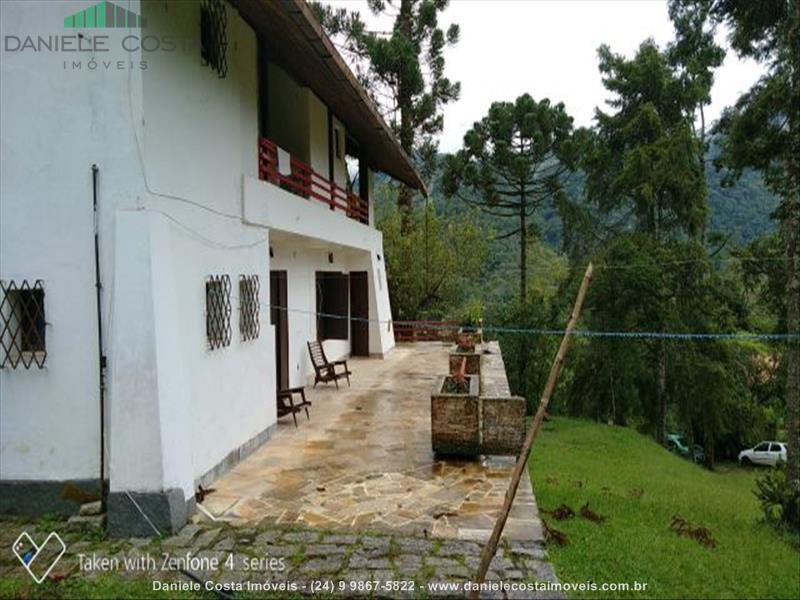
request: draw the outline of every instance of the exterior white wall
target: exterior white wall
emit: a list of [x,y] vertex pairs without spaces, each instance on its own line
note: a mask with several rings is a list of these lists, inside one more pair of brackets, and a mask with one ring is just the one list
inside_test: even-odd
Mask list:
[[312,169],[327,179],[329,178],[328,123],[328,110],[324,103],[311,91],[305,88],[307,96],[308,118],[308,137],[309,158],[307,162]]
[[[288,278],[288,307],[312,312],[316,310],[314,270],[367,271],[369,288],[370,354],[384,355],[394,347],[394,336],[389,324],[391,316],[383,253],[382,232],[351,219],[339,212],[332,212],[324,203],[299,197],[268,183],[249,177],[244,177],[244,218],[248,223],[268,227],[273,231],[286,233],[292,236],[291,246],[284,248],[281,243],[272,243],[274,257],[270,262],[270,269],[286,269]],[[309,371],[302,365],[309,360],[303,356],[306,341],[316,338],[316,326],[313,316],[309,316],[309,325],[303,324],[298,317],[298,330],[292,330],[291,318],[295,316],[290,311],[290,377],[299,372],[298,379],[292,379],[292,385],[300,385]],[[331,340],[324,345],[329,359],[349,353],[349,344]],[[295,287],[295,297],[299,305],[295,306],[292,299],[293,282],[290,264],[294,264],[302,290]],[[297,336],[303,352],[291,352],[292,341]],[[328,252],[334,253],[334,265],[327,262]],[[295,263],[286,262],[291,257]]]
[[[350,262],[345,251],[338,252],[331,247],[334,257],[334,264],[328,263],[328,250],[309,247],[307,241],[299,239],[289,242],[276,242],[272,243],[273,257],[270,261],[270,270],[287,270],[288,340],[289,385],[294,386],[305,385],[314,374],[306,345],[308,341],[317,339],[316,310],[316,290],[315,275],[317,271],[350,271]],[[327,340],[322,343],[329,360],[336,360],[350,355],[350,339],[345,340]]]
[[[44,280],[47,317],[47,369],[0,370],[0,479],[56,480],[98,478],[100,461],[98,349],[95,301],[91,164],[99,165],[99,214],[104,342],[108,363],[106,407],[106,464],[112,490],[153,491],[178,487],[190,498],[195,482],[230,453],[276,422],[274,332],[269,322],[269,269],[287,268],[290,308],[316,310],[315,270],[368,270],[370,285],[370,318],[390,319],[388,294],[377,255],[383,253],[381,232],[257,179],[258,97],[256,35],[228,4],[228,76],[222,79],[199,59],[200,2],[125,1],[124,6],[147,19],[146,36],[172,36],[188,41],[188,50],[121,52],[119,41],[132,30],[107,30],[109,54],[70,53],[69,62],[109,61],[115,68],[66,68],[61,53],[2,53],[0,93],[0,279]],[[2,35],[64,35],[63,18],[87,7],[83,1],[0,2]],[[232,279],[231,346],[209,351],[205,337],[205,278],[225,273]],[[239,333],[238,275],[260,276],[261,334],[257,340],[242,342]],[[305,342],[316,337],[316,318],[291,315],[289,323],[292,385],[303,383],[311,372]],[[395,344],[385,325],[371,324],[370,350],[382,354]],[[349,341],[326,342],[331,360],[349,354]],[[270,265],[268,246],[273,234],[285,241],[275,243],[276,256]]]
[[335,146],[333,149],[334,182],[344,189],[347,189],[346,138],[346,131],[343,124],[334,116],[332,118],[333,134],[332,145],[335,145],[335,132],[338,131],[341,154],[338,158],[335,153]]
[[[272,141],[280,146],[306,163],[310,163],[309,136],[309,90],[301,86],[281,67],[273,63],[269,63],[267,69],[268,83],[267,87],[268,127]],[[322,174],[327,173],[327,161]]]
[[[191,447],[190,474],[179,461],[174,465],[164,464],[164,484],[191,492],[192,478],[196,480],[224,459],[226,455],[276,422],[276,409],[268,390],[274,389],[274,346],[267,307],[269,299],[268,231],[241,224],[242,174],[256,176],[258,131],[256,35],[228,4],[228,73],[224,79],[200,61],[199,52],[156,53],[143,77],[144,143],[149,199],[158,224],[152,227],[152,251],[157,260],[153,275],[159,395],[162,399],[162,443],[165,455],[178,456],[183,447]],[[210,351],[206,338],[205,311],[205,281],[209,275],[229,274],[231,281],[231,346]],[[149,35],[170,35],[199,43],[200,2],[169,3],[153,2],[144,6]],[[258,274],[261,288],[260,338],[243,343],[239,331],[238,276]]]
[[[4,369],[0,372],[0,479],[51,480],[99,478],[100,450],[98,351],[94,272],[91,164],[96,163],[100,169],[99,195],[103,276],[103,317],[109,319],[110,272],[114,241],[110,231],[116,205],[134,203],[142,188],[137,177],[137,155],[132,133],[130,109],[138,104],[139,69],[117,69],[117,61],[138,63],[139,57],[119,51],[119,42],[126,30],[110,32],[107,52],[6,51],[4,43],[0,65],[0,275],[3,280],[43,279],[45,288],[47,363],[44,370]],[[64,30],[64,17],[86,7],[85,1],[0,2],[0,31],[3,37],[76,35],[78,30]],[[98,61],[94,70],[87,68],[91,57]],[[130,2],[129,8],[138,12],[138,2]]]
[[[329,179],[328,108],[310,89],[299,84],[278,65],[270,63],[267,70],[269,79],[268,86],[268,127],[270,131],[270,139],[308,165],[324,178]],[[331,115],[333,130],[339,130],[341,157],[333,156],[334,180],[340,187],[345,188],[347,183],[346,148],[346,129],[340,120]]]

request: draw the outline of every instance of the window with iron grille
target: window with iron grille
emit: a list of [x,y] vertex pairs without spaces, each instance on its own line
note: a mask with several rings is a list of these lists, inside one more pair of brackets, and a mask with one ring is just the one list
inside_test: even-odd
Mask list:
[[221,79],[226,77],[228,68],[226,56],[227,46],[227,15],[224,4],[219,0],[204,0],[201,9],[201,56],[205,65],[211,66]]
[[46,329],[44,295],[44,286],[42,280],[37,280],[31,285],[26,279],[19,283],[12,281],[0,281],[0,368],[16,368],[20,365],[27,369],[34,365],[43,369],[47,355],[45,341]]
[[240,275],[239,284],[239,297],[240,311],[239,326],[242,340],[246,341],[255,339],[259,337],[260,329],[259,313],[260,315],[259,292],[260,287],[258,275],[249,275],[251,276]]
[[230,293],[231,289],[230,277],[226,274],[216,276],[210,276],[206,282],[206,331],[209,348],[213,350],[229,346],[231,339],[231,329],[230,325],[231,313]]

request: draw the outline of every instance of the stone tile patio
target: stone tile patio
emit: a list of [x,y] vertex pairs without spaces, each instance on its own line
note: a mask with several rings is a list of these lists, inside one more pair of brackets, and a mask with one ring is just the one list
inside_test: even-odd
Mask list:
[[[290,417],[282,420],[274,437],[218,481],[202,505],[218,519],[215,523],[198,513],[194,522],[169,538],[117,540],[71,530],[67,525],[0,517],[0,576],[24,586],[29,579],[10,549],[19,531],[28,531],[38,539],[55,527],[62,535],[68,549],[52,575],[53,591],[60,580],[92,580],[101,576],[162,585],[187,586],[197,582],[248,597],[281,598],[287,596],[380,597],[395,598],[440,597],[464,598],[503,500],[514,461],[510,458],[486,457],[476,461],[435,460],[430,439],[430,392],[437,375],[447,370],[447,348],[434,342],[400,346],[385,360],[353,359],[351,365],[354,375],[352,388],[319,387],[307,394],[313,403],[310,421],[303,415],[296,430]],[[564,598],[558,579],[548,559],[529,479],[524,476],[504,536],[490,567],[482,598]],[[499,349],[495,343],[484,357],[484,392],[503,396],[509,393]],[[88,557],[108,558],[119,566],[109,572],[84,566]],[[189,573],[162,566],[163,558],[186,562]],[[145,567],[123,567],[125,558]]]
[[[206,497],[204,505],[217,519],[236,525],[268,524],[289,525],[336,530],[367,530],[483,542],[487,541],[504,498],[515,459],[509,457],[485,457],[480,460],[436,460],[430,446],[430,392],[437,375],[448,371],[448,347],[433,343],[400,344],[385,360],[357,358],[351,359],[352,387],[331,385],[308,388],[307,396],[313,403],[310,420],[299,414],[296,429],[290,416],[282,419],[273,438],[212,485],[216,491]],[[542,542],[541,526],[527,473],[522,481],[504,534],[508,540]],[[484,359],[485,385],[496,391],[508,390],[499,347],[493,343]]]

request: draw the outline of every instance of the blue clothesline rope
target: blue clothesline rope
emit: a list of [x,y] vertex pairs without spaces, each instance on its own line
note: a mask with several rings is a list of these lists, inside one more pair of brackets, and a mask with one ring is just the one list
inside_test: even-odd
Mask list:
[[[583,330],[577,329],[569,333],[575,337],[619,339],[631,339],[691,341],[763,341],[789,343],[800,342],[800,335],[784,333],[729,332],[721,333],[697,332],[632,332]],[[267,307],[311,316],[334,319],[348,319],[359,322],[374,323],[387,326],[392,322],[395,327],[407,324],[419,324],[420,329],[447,331],[457,331],[461,329],[467,332],[475,332],[478,328],[474,326],[461,326],[456,324],[407,321],[394,321],[363,318],[265,304]],[[483,325],[482,330],[490,333],[525,335],[544,337],[564,337],[566,330]]]

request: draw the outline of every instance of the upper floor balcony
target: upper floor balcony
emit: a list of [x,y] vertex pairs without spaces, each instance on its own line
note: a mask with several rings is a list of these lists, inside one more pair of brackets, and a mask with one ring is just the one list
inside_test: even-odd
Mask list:
[[332,211],[340,213],[363,224],[369,224],[369,205],[367,200],[341,186],[317,172],[308,165],[279,147],[268,138],[259,138],[259,179],[276,185],[300,197],[325,204]]

